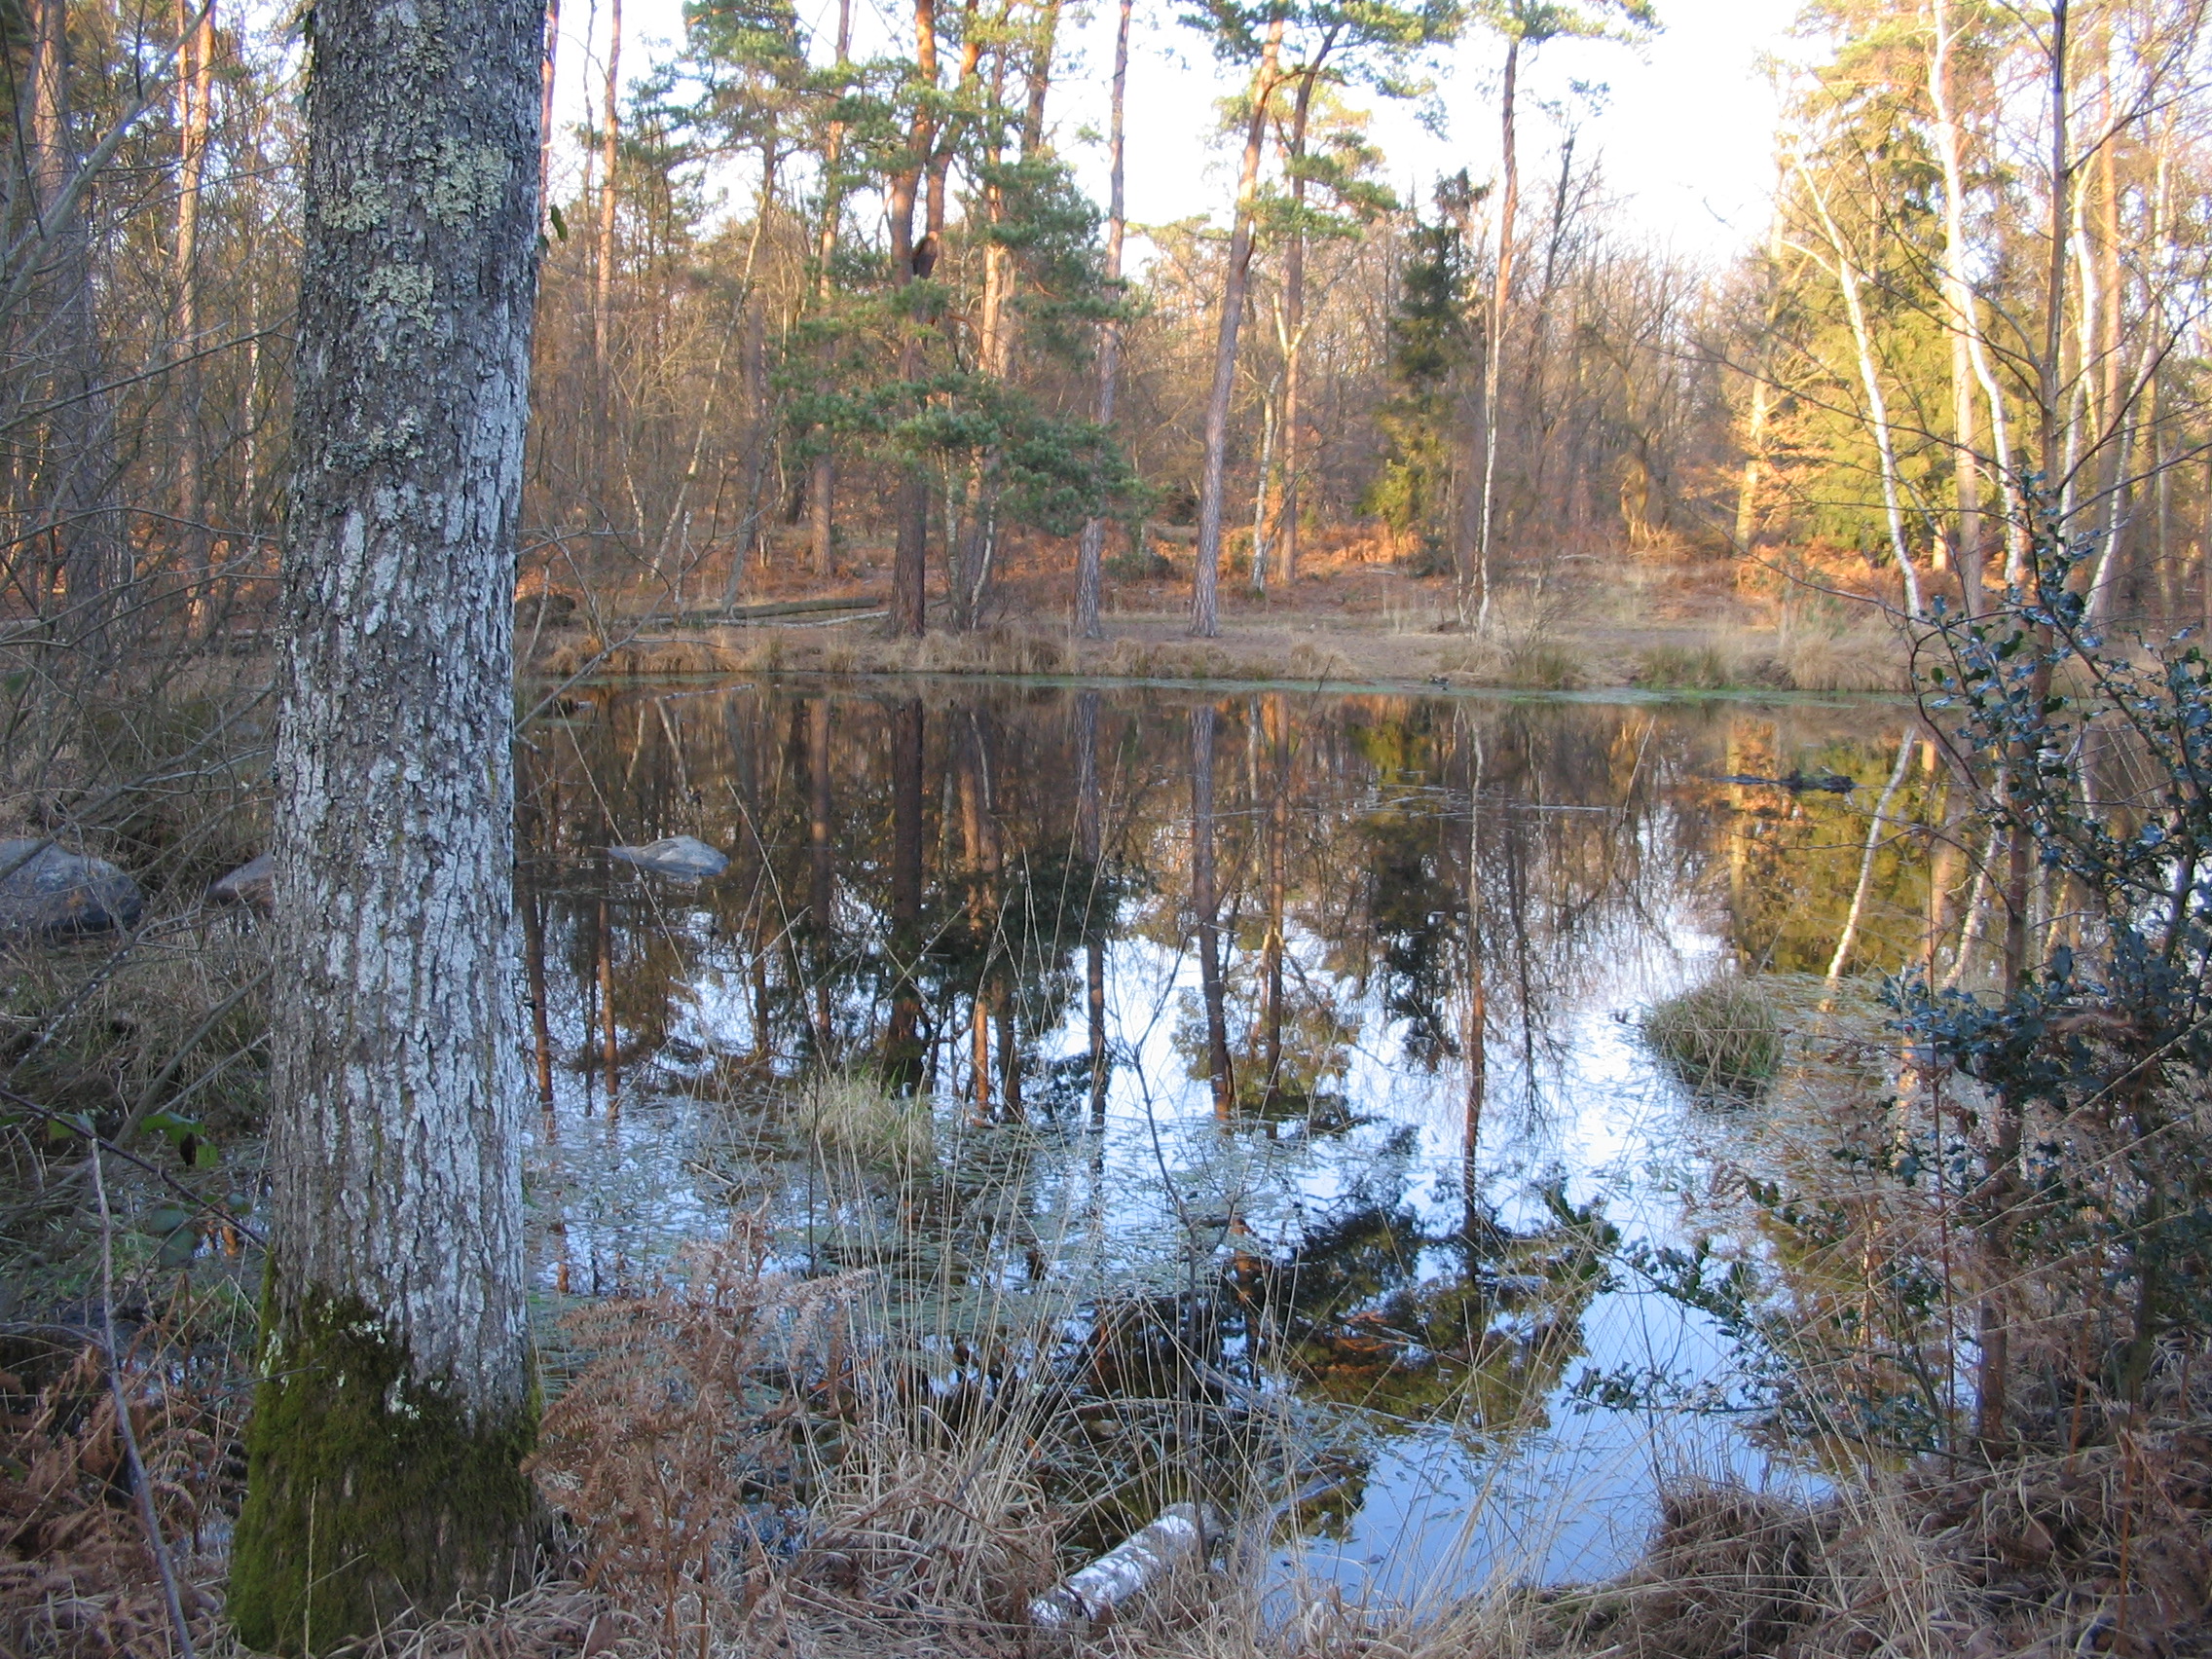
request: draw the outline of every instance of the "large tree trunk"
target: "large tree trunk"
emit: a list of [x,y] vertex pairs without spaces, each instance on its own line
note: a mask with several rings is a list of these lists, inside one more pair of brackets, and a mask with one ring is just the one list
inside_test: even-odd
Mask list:
[[[1125,224],[1124,170],[1124,125],[1126,81],[1133,0],[1120,0],[1110,108],[1109,164],[1109,201],[1104,275],[1109,292],[1116,290],[1122,279]],[[1100,608],[1101,570],[1105,523],[1098,517],[1087,519],[1079,539],[1074,631],[1080,639],[1101,639]],[[1119,315],[1110,315],[1102,322],[1098,346],[1096,418],[1099,425],[1110,428],[1115,417],[1120,363],[1121,324]]]
[[1225,500],[1227,445],[1237,348],[1254,240],[1253,221],[1269,108],[1278,82],[1277,66],[1285,23],[1279,11],[1272,18],[1252,87],[1250,112],[1225,272],[1211,385],[1205,417],[1198,531],[1192,611],[1192,633],[1209,638],[1218,636],[1218,584]]
[[512,590],[535,286],[541,0],[455,0],[435,10],[397,0],[327,0],[318,8],[310,104],[291,514],[282,573],[287,639],[278,735],[275,954],[283,994],[273,1018],[270,1249],[263,1302],[266,1371],[248,1431],[249,1492],[236,1533],[229,1612],[254,1648],[316,1649],[528,1580],[535,1503],[520,1467],[536,1423],[525,1298],[521,1141],[527,1095],[509,1027],[513,995]]

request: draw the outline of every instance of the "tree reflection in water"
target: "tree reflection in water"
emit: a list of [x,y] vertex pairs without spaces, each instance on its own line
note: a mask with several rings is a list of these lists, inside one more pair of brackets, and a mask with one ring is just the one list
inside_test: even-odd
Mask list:
[[[538,1062],[553,1099],[534,1172],[547,1285],[585,1294],[649,1271],[677,1238],[760,1212],[794,1268],[873,1267],[938,1390],[1049,1385],[1095,1431],[1087,1496],[1118,1487],[1120,1514],[1259,1468],[1315,1530],[1374,1542],[1384,1511],[1436,1534],[1383,1544],[1414,1556],[1473,1549],[1462,1501],[1431,1527],[1387,1494],[1412,1454],[1535,1459],[1573,1428],[1564,1394],[1575,1372],[1658,1341],[1720,1366],[1713,1334],[1607,1278],[1610,1244],[1680,1225],[1649,1164],[1712,1165],[1714,1126],[1656,1072],[1619,1018],[1726,962],[1755,968],[1825,967],[1866,866],[1852,961],[1871,972],[1925,952],[1929,917],[1959,919],[1910,836],[1868,839],[1868,811],[1897,753],[1899,717],[1888,709],[1497,701],[818,682],[712,690],[590,689],[573,695],[522,768],[522,904]],[[827,1066],[870,1073],[935,1124],[918,1155],[829,1157],[806,1122],[807,1077]],[[727,872],[695,887],[611,868],[605,846],[689,833],[730,853]],[[1873,788],[1811,800],[1725,778],[1840,770]],[[1892,826],[1941,819],[1940,783],[1910,770],[1883,816]],[[1590,1492],[1632,1535],[1642,1516],[1601,1481]],[[1268,1413],[1299,1430],[1263,1456],[1251,1437]]]

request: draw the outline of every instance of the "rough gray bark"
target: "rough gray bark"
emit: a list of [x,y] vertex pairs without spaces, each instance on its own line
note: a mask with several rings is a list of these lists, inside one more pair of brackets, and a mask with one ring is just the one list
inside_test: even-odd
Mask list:
[[277,740],[275,952],[281,984],[272,1031],[271,1250],[264,1300],[266,1373],[249,1438],[249,1493],[237,1535],[230,1611],[248,1644],[313,1650],[466,1594],[496,1593],[523,1566],[532,1505],[519,1465],[535,1421],[524,1298],[520,1141],[527,1094],[512,1043],[512,590],[535,281],[543,0],[321,0],[313,41],[289,536],[283,557],[283,697]]

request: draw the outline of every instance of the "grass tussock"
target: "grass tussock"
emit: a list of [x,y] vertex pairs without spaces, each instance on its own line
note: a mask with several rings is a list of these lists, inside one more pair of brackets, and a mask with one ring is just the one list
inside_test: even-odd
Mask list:
[[817,1076],[809,1085],[798,1115],[817,1149],[848,1156],[864,1163],[904,1172],[920,1169],[936,1157],[936,1125],[927,1098],[916,1095],[901,1095],[866,1074],[826,1073]]
[[1747,1094],[1755,1092],[1775,1078],[1785,1057],[1784,1029],[1772,999],[1758,983],[1734,974],[1724,974],[1655,1006],[1642,1021],[1643,1038],[1660,1059],[1690,1088],[1701,1092]]
[[1910,689],[1910,667],[1906,645],[1896,629],[1879,617],[1853,620],[1787,619],[1777,638],[1777,658],[1781,673],[1790,686],[1803,691],[1896,692]]
[[1703,691],[1727,689],[1740,683],[1740,676],[1729,655],[1716,645],[1656,645],[1641,652],[1634,676],[1635,684],[1648,689]]
[[1475,641],[1455,658],[1444,659],[1448,671],[1473,684],[1497,688],[1550,691],[1577,689],[1590,682],[1589,665],[1568,644],[1543,633],[1516,635],[1506,634]]

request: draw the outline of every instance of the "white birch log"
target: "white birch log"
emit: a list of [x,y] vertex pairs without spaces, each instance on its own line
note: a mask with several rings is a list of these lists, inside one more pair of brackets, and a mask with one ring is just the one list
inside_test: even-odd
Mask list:
[[1194,1504],[1176,1504],[1124,1542],[1029,1603],[1031,1624],[1046,1628],[1074,1631],[1110,1621],[1116,1608],[1158,1585],[1181,1567],[1202,1563],[1215,1529],[1212,1517]]

